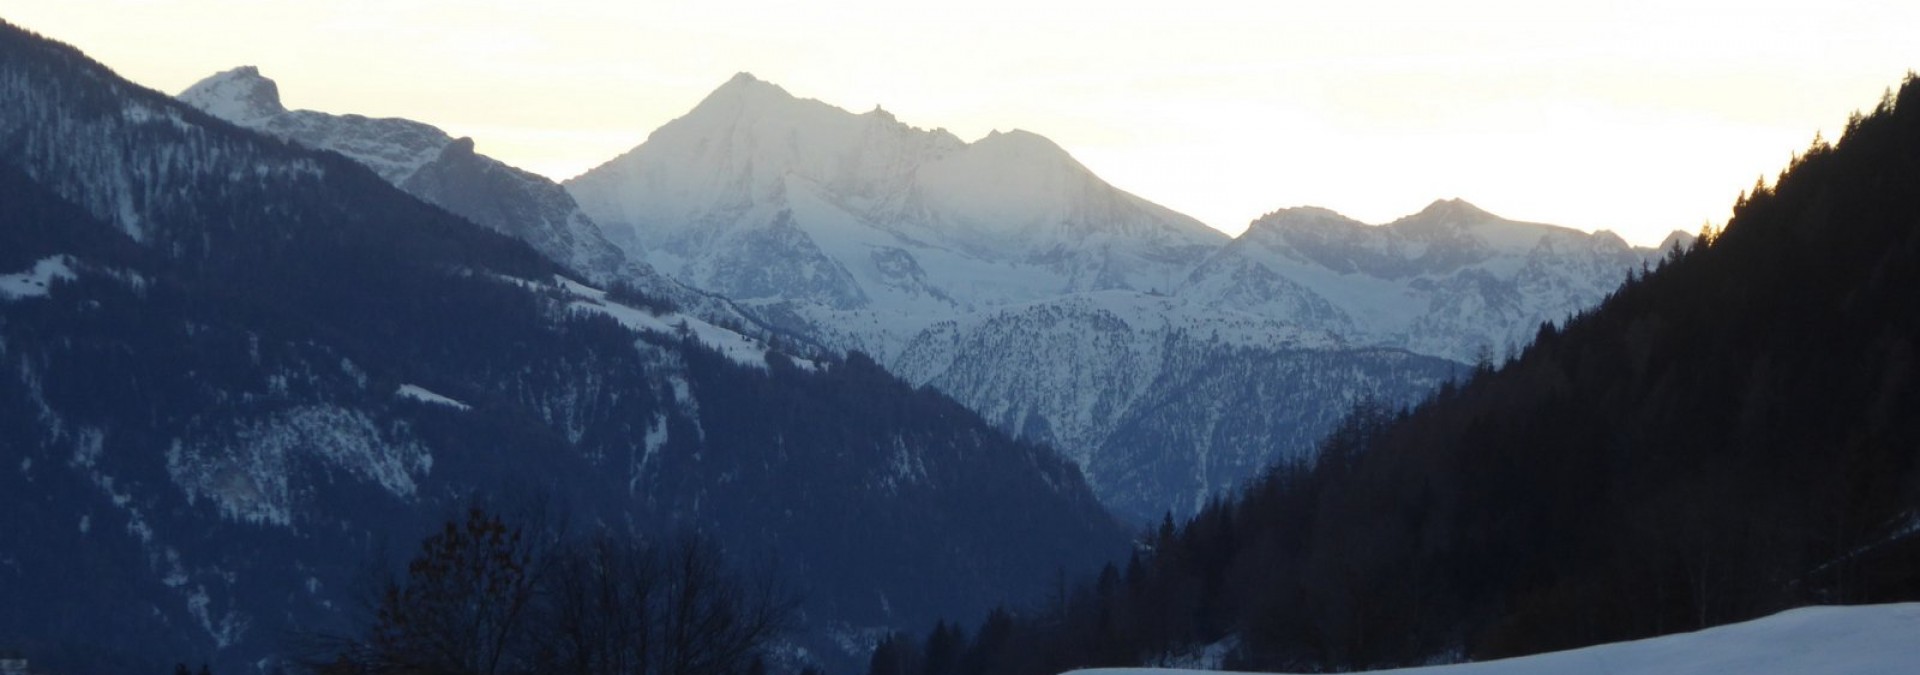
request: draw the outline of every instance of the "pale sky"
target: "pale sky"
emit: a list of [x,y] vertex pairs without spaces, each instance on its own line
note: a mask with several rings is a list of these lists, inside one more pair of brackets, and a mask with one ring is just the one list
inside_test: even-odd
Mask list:
[[570,177],[626,151],[740,70],[857,113],[880,104],[910,126],[947,129],[970,141],[996,129],[1024,129],[1050,137],[1109,182],[1233,234],[1276,208],[1317,204],[1375,224],[1415,211],[1436,198],[1462,198],[1506,217],[1618,232],[1633,243],[1654,244],[1668,231],[1723,223],[1738,192],[1777,172],[1820,131],[1834,139],[1851,111],[1870,108],[1920,62],[1920,1],[1894,0],[1789,3],[1615,0],[1566,9],[1551,1],[1168,2],[992,0],[934,6],[919,2],[562,0],[5,0],[0,18],[75,45],[134,81],[171,94],[216,71],[252,64],[277,81],[288,107],[417,119],[475,139],[480,151],[558,180]]

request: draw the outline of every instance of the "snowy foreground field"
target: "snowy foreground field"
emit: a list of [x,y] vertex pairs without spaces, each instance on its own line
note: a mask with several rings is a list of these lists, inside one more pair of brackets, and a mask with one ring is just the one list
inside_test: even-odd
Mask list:
[[[1377,671],[1372,673],[1404,675],[1616,675],[1640,673],[1670,675],[1740,674],[1744,675],[1920,673],[1920,603],[1865,606],[1803,608],[1744,623],[1695,632],[1496,661]],[[1067,675],[1219,675],[1202,671],[1155,669],[1093,669],[1072,672]]]

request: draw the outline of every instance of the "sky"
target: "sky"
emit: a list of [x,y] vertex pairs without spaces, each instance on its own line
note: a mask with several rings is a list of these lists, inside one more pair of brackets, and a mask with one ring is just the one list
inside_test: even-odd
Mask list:
[[914,127],[947,129],[968,140],[1015,127],[1048,136],[1108,182],[1232,234],[1263,213],[1291,206],[1323,206],[1374,224],[1414,212],[1437,198],[1461,198],[1507,218],[1613,231],[1638,244],[1656,244],[1668,231],[1723,224],[1737,195],[1763,177],[1770,180],[1819,133],[1835,139],[1850,112],[1870,108],[1920,62],[1920,1],[1884,0],[1788,3],[1681,0],[1593,2],[1374,0],[1300,2],[979,0],[961,3],[806,0],[603,0],[5,0],[0,18],[76,46],[135,82],[172,94],[217,71],[252,64],[277,82],[288,107],[415,119],[475,140],[480,152],[561,180],[622,154],[740,71],[858,113],[880,105]]

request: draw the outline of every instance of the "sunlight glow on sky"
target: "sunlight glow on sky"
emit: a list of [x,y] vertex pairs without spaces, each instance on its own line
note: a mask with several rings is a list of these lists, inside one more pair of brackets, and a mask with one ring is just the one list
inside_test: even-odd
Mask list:
[[1107,181],[1231,233],[1276,208],[1317,204],[1377,224],[1415,211],[1436,198],[1462,198],[1506,217],[1616,232],[1636,243],[1652,244],[1669,231],[1723,222],[1738,192],[1774,175],[1819,132],[1834,139],[1851,111],[1870,108],[1920,60],[1920,3],[1913,0],[1809,3],[1616,1],[1566,9],[1542,2],[1165,2],[993,0],[962,3],[742,1],[264,0],[8,0],[0,18],[76,46],[134,81],[171,94],[214,72],[250,63],[278,82],[288,107],[410,118],[475,138],[480,152],[561,180],[622,154],[740,70],[856,113],[881,105],[909,125],[946,128],[969,141],[996,129],[1022,128],[1050,137]]

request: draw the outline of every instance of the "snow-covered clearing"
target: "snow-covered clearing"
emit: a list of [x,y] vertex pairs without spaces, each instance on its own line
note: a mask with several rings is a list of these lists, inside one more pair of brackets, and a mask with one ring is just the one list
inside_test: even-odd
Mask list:
[[[1741,674],[1746,675],[1920,673],[1920,603],[1882,605],[1800,608],[1760,619],[1695,632],[1503,660],[1370,672],[1397,675],[1622,675],[1639,673],[1669,675]],[[1155,669],[1098,669],[1075,671],[1070,675],[1195,675],[1206,671]]]
[[75,276],[67,256],[58,255],[39,260],[29,269],[17,273],[0,275],[0,300],[6,300],[33,297],[45,297],[49,292],[49,287],[53,280],[58,279],[72,280]]

